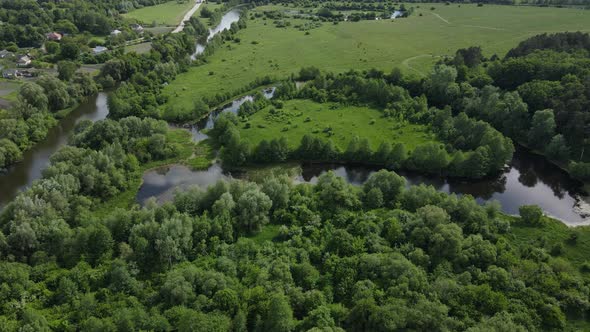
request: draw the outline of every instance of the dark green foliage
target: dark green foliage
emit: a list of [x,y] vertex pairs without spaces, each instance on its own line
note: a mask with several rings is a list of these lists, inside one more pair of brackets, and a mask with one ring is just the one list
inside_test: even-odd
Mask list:
[[542,221],[541,218],[543,216],[543,212],[541,208],[535,205],[526,205],[519,208],[519,212],[521,217],[524,222],[532,225],[536,225],[540,223]]

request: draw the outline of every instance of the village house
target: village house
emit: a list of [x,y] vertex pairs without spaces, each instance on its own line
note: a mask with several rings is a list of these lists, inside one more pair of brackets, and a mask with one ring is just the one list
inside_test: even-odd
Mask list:
[[144,29],[140,24],[131,24],[130,26],[133,31],[139,34],[143,33]]
[[2,71],[2,77],[5,79],[14,79],[18,78],[19,74],[19,73],[17,69],[7,69]]
[[7,50],[0,50],[0,59],[11,58],[15,56],[15,54],[14,53]]
[[103,46],[97,46],[91,49],[94,55],[97,55],[102,53],[108,51],[108,48],[107,48]]
[[21,55],[23,56],[19,56],[16,62],[18,68],[19,67],[26,67],[30,66],[32,61],[30,57],[26,55]]
[[60,41],[62,39],[63,35],[59,33],[55,32],[51,32],[46,35],[46,38],[51,41]]
[[114,36],[118,35],[122,33],[120,30],[116,29],[114,30],[110,33],[110,34]]

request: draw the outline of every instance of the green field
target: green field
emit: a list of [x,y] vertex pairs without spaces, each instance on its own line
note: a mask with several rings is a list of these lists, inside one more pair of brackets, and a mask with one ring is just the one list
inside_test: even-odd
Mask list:
[[125,53],[135,52],[139,54],[142,54],[147,53],[152,49],[152,45],[151,42],[146,42],[142,43],[132,45],[126,46],[125,47]]
[[194,6],[195,1],[191,0],[184,3],[179,3],[175,0],[153,6],[147,6],[130,12],[124,15],[128,18],[132,18],[145,23],[148,24],[155,22],[159,25],[167,25],[171,26],[178,25],[187,11]]
[[[326,71],[345,71],[351,69],[379,68],[387,71],[396,66],[401,66],[406,72],[424,76],[440,56],[452,55],[459,48],[477,45],[483,46],[484,54],[490,56],[495,53],[501,56],[525,38],[544,32],[573,31],[590,31],[590,11],[570,9],[486,5],[482,7],[472,4],[455,5],[433,4],[420,4],[411,17],[405,19],[351,22],[341,22],[337,25],[323,23],[321,27],[309,30],[309,35],[296,29],[295,25],[307,23],[311,21],[291,19],[291,27],[277,29],[272,21],[260,18],[248,21],[248,27],[238,32],[241,43],[229,43],[215,52],[204,65],[192,68],[187,72],[180,75],[163,92],[171,97],[169,103],[190,107],[196,95],[213,95],[218,92],[232,92],[259,77],[267,75],[280,78],[296,72],[303,66],[314,65]],[[267,10],[271,7],[258,7],[250,12]]]
[[[376,150],[382,141],[387,141],[393,144],[401,142],[410,150],[418,145],[435,140],[434,135],[424,126],[400,122],[390,118],[384,118],[379,110],[363,107],[345,106],[329,103],[322,104],[307,100],[297,100],[285,101],[283,109],[277,109],[271,106],[256,113],[249,118],[250,128],[246,129],[244,123],[239,124],[241,137],[247,140],[252,146],[256,146],[261,140],[265,139],[269,141],[276,138],[286,137],[290,148],[294,149],[299,146],[302,137],[306,134],[314,134],[325,138],[330,137],[336,145],[345,150],[352,137],[357,136],[362,139],[368,139],[372,148]],[[329,136],[324,130],[328,127],[332,128],[333,135]],[[272,109],[275,109],[274,114],[270,114]]]

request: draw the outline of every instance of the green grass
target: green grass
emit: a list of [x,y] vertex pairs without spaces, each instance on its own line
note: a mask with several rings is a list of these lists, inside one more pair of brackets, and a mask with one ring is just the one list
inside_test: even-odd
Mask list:
[[[238,32],[241,43],[227,43],[208,58],[205,65],[190,68],[188,72],[178,75],[175,81],[164,89],[164,93],[170,96],[169,103],[190,107],[195,96],[213,95],[219,92],[232,92],[253,81],[255,77],[269,76],[282,78],[298,71],[301,67],[314,65],[324,70],[338,72],[354,69],[376,68],[388,71],[397,66],[407,72],[422,75],[427,73],[440,56],[453,55],[457,49],[477,45],[482,46],[486,57],[495,53],[501,56],[524,39],[543,32],[590,30],[590,11],[570,9],[486,5],[478,8],[476,4],[449,5],[439,4],[420,4],[413,15],[406,19],[350,22],[341,22],[337,25],[323,23],[321,27],[310,30],[308,36],[293,25],[308,23],[308,20],[289,19],[293,26],[286,28],[276,28],[271,20],[254,19],[248,21],[248,27]],[[251,11],[264,11],[271,7],[259,7]],[[431,11],[433,5],[436,9]]]
[[[297,99],[285,101],[283,109],[277,109],[278,115],[271,114],[272,105],[256,113],[249,118],[250,128],[246,129],[244,123],[240,123],[240,136],[250,142],[251,146],[255,146],[263,139],[270,140],[285,136],[291,149],[298,147],[301,139],[305,134],[312,134],[328,138],[328,134],[323,132],[324,128],[331,127],[333,134],[330,139],[344,151],[352,137],[356,136],[368,139],[372,148],[377,149],[381,142],[402,143],[410,150],[418,145],[435,140],[434,136],[425,126],[399,122],[391,118],[384,118],[379,110],[363,107],[347,106],[331,103],[320,104],[310,100]],[[311,121],[306,121],[307,117]]]
[[9,80],[0,78],[0,98],[11,101],[16,101],[18,93],[18,90],[22,82],[18,80]]
[[142,54],[147,53],[152,49],[152,45],[151,42],[146,42],[142,43],[132,45],[126,46],[125,47],[125,53],[135,52],[139,54]]
[[269,225],[264,226],[260,232],[255,235],[248,237],[258,244],[263,244],[264,242],[271,241],[278,235],[280,227],[280,225],[269,224]]
[[198,143],[194,150],[194,154],[184,163],[188,166],[193,170],[205,170],[209,168],[213,163],[216,157],[216,152],[214,148],[210,144],[210,140],[205,140]]
[[195,2],[192,0],[180,4],[175,0],[164,3],[153,6],[147,6],[130,12],[124,15],[125,17],[135,19],[149,25],[150,23],[155,22],[160,25],[170,25],[168,26],[178,25],[187,11],[194,6]]
[[[535,247],[542,247],[550,251],[555,245],[559,243],[563,244],[563,252],[560,256],[571,262],[576,266],[580,266],[583,262],[590,261],[590,226],[584,226],[575,228],[569,227],[557,220],[545,217],[542,226],[529,226],[519,222],[520,219],[515,217],[508,217],[512,219],[512,227],[510,232],[507,236],[512,243],[518,246],[523,246],[527,244],[531,244]],[[575,233],[579,236],[575,242],[569,240],[571,233]],[[587,272],[586,275],[590,276]]]

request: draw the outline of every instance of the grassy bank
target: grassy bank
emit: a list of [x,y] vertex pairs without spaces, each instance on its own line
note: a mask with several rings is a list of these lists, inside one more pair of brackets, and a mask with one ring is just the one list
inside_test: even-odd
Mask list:
[[[590,11],[567,9],[486,5],[478,8],[476,4],[451,5],[437,4],[419,4],[413,15],[406,19],[333,23],[322,23],[320,27],[308,29],[308,34],[295,26],[309,24],[309,20],[287,19],[292,25],[285,28],[277,28],[271,19],[248,19],[248,27],[236,33],[240,41],[227,43],[208,58],[206,64],[192,68],[187,72],[179,75],[163,92],[170,96],[169,103],[190,107],[195,96],[211,96],[217,93],[234,91],[252,81],[254,77],[284,77],[297,72],[301,67],[313,65],[327,71],[342,72],[352,68],[359,70],[377,68],[389,71],[397,65],[410,74],[425,75],[441,56],[452,55],[459,48],[481,45],[486,56],[497,54],[501,56],[519,42],[531,36],[544,32],[590,30]],[[282,6],[263,7],[250,10],[251,15],[271,9],[286,10]]]
[[241,137],[247,140],[251,146],[256,146],[264,139],[269,141],[276,138],[285,137],[291,149],[298,147],[302,137],[306,134],[311,134],[323,137],[330,137],[337,146],[345,150],[352,137],[357,136],[362,139],[368,139],[372,149],[376,150],[383,141],[387,141],[393,144],[402,143],[410,150],[419,145],[436,139],[426,126],[411,124],[406,122],[402,123],[391,118],[383,118],[382,113],[378,110],[365,107],[348,106],[332,103],[317,103],[310,100],[297,99],[284,102],[282,110],[271,106],[257,112],[248,119],[249,128],[243,123],[239,124]]

